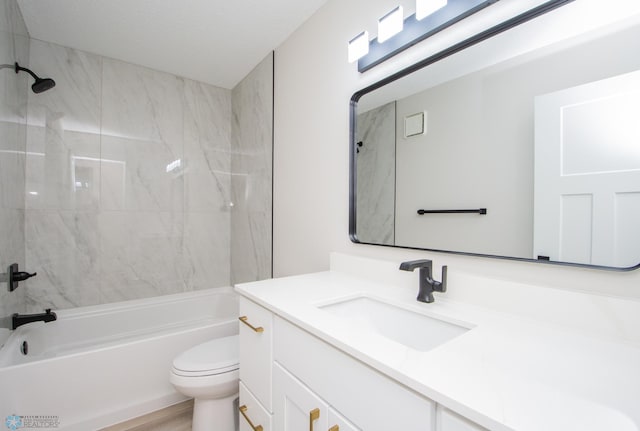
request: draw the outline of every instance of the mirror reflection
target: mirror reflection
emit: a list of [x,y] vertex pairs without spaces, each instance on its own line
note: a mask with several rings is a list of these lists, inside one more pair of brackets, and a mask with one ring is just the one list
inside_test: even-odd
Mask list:
[[560,34],[553,43],[537,43],[536,35],[544,24],[545,37],[563,24],[536,19],[363,95],[358,101],[354,117],[355,185],[352,213],[356,242],[621,268],[632,267],[640,263],[640,230],[635,226],[640,217],[640,58],[640,19],[630,19],[569,37]]

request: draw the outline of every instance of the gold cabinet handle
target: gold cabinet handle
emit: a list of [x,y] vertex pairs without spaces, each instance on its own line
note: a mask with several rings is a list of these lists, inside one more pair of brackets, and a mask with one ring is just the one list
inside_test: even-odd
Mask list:
[[320,415],[320,411],[318,408],[314,408],[316,409],[311,410],[309,414],[309,430],[312,431],[313,431],[314,425],[313,427],[313,422],[318,419],[319,419]]
[[339,431],[339,426],[337,425],[335,425],[331,427],[328,431]]
[[247,422],[254,431],[263,431],[263,427],[260,425],[253,425],[252,421],[251,421],[246,412],[247,410],[247,405],[243,405],[239,407],[239,410],[242,415]]
[[250,328],[255,332],[258,333],[260,333],[264,332],[264,328],[262,327],[256,327],[247,322],[247,318],[248,320],[247,316],[242,316],[238,318],[240,319],[239,320]]

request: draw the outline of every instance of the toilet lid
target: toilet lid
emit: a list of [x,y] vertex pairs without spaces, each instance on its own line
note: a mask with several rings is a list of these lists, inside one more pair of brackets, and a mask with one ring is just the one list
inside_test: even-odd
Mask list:
[[238,335],[226,337],[212,340],[198,345],[184,352],[175,358],[173,362],[173,369],[177,374],[186,375],[206,375],[219,374],[238,369],[239,358]]

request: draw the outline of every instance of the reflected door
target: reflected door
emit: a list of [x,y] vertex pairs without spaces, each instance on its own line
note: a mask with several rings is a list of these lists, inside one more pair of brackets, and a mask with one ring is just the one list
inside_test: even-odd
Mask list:
[[634,72],[540,96],[535,101],[534,253],[534,257],[547,256],[550,260],[620,267],[634,266],[640,262],[640,129],[640,72]]

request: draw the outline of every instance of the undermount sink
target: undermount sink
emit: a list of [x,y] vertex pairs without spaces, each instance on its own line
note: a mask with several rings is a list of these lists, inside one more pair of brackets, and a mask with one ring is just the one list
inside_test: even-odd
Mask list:
[[359,297],[318,307],[331,314],[348,320],[350,324],[366,330],[374,331],[380,335],[416,350],[424,352],[432,349],[466,332],[469,328],[408,310],[367,297]]

